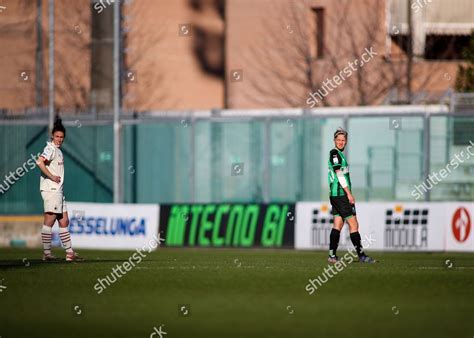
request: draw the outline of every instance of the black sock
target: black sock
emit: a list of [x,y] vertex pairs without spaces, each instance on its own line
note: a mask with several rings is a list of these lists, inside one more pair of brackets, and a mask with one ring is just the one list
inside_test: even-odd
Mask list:
[[359,257],[364,256],[365,256],[365,252],[364,254],[362,246],[361,241],[361,237],[359,232],[357,231],[358,232],[350,233],[350,237],[353,244]]
[[334,228],[333,227],[330,234],[330,238],[329,255],[332,256],[336,256],[336,252],[338,247],[340,235],[340,231]]

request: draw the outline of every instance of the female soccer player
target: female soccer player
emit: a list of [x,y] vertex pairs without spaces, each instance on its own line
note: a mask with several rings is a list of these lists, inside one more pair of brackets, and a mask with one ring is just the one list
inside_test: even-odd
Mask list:
[[76,254],[72,248],[70,234],[68,230],[69,221],[68,216],[65,199],[63,194],[64,172],[64,160],[62,152],[60,148],[64,140],[66,131],[60,119],[56,118],[52,132],[52,141],[48,142],[42,153],[38,159],[37,164],[40,169],[42,174],[40,180],[40,189],[44,204],[44,224],[42,228],[42,240],[44,253],[43,256],[43,261],[52,261],[57,259],[51,254],[51,246],[52,228],[56,220],[58,220],[59,226],[59,234],[62,244],[66,251],[66,261],[82,261],[83,259]]
[[340,233],[345,221],[349,224],[350,236],[359,258],[359,262],[368,263],[373,263],[376,261],[369,257],[364,253],[361,242],[361,237],[358,231],[359,227],[356,215],[355,200],[351,192],[351,183],[348,164],[343,152],[347,143],[347,138],[348,134],[344,129],[340,128],[334,134],[334,140],[335,148],[330,151],[328,165],[328,178],[330,194],[330,202],[332,206],[332,213],[334,217],[334,224],[330,234],[330,241],[328,262],[335,263],[339,260],[336,254],[337,248],[339,243]]

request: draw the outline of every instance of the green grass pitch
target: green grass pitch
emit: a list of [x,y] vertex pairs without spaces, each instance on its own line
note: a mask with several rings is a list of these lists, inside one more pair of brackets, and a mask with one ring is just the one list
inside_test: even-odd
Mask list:
[[43,263],[38,260],[41,250],[13,249],[0,249],[0,280],[2,286],[0,294],[0,337],[148,337],[161,326],[166,338],[181,337],[298,337],[465,337],[474,337],[474,254],[386,253],[370,253],[381,262],[371,265],[353,263],[324,284],[311,296],[305,289],[308,279],[318,277],[327,265],[325,252],[283,250],[195,249],[165,249],[149,253],[144,260],[100,294],[93,289],[98,278],[105,278],[117,264],[122,264],[134,252],[120,251],[79,251],[88,261],[80,263]]

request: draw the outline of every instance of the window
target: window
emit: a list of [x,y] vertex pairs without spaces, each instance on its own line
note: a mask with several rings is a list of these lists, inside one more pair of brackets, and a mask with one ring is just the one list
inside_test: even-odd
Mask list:
[[439,35],[426,35],[425,56],[426,59],[435,60],[458,60],[462,59],[462,50],[469,45],[470,36]]
[[91,1],[92,23],[91,40],[91,75],[92,105],[99,109],[111,109],[113,102],[113,61],[113,1]]
[[[432,35],[430,34],[426,36],[424,51],[424,58],[427,60],[463,60],[462,52],[465,47],[469,45],[470,36],[440,35]],[[402,49],[405,54],[408,54],[408,46],[409,40],[408,35],[399,34],[391,38],[393,43],[395,43],[401,51]]]
[[464,146],[469,145],[471,140],[474,133],[474,120],[470,117],[455,117],[453,123],[453,144],[456,146]]
[[311,54],[314,58],[318,59],[322,59],[324,56],[324,50],[325,46],[324,41],[324,8],[318,7],[312,9],[311,17],[312,21],[312,25],[314,28],[312,36],[311,47]]

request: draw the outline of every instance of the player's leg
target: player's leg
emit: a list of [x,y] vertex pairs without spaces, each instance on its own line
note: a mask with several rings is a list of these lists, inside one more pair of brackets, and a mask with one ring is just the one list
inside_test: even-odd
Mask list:
[[55,203],[52,193],[42,191],[41,194],[43,199],[44,205],[44,220],[41,232],[41,235],[43,247],[43,261],[52,261],[57,259],[53,256],[51,252],[52,232],[52,228],[56,220],[56,214],[54,213]]
[[328,261],[332,263],[334,263],[338,260],[337,257],[337,250],[340,238],[340,233],[343,226],[344,222],[341,216],[339,215],[335,215],[334,218],[334,224],[330,234],[329,256]]
[[343,217],[344,221],[348,223],[349,227],[351,241],[353,244],[357,253],[360,262],[368,263],[372,263],[376,261],[369,257],[364,253],[361,241],[361,237],[359,231],[359,225],[357,220],[356,211],[355,205],[350,204],[349,200],[347,196],[343,196],[339,202],[339,207],[340,215]]
[[62,214],[58,215],[59,230],[59,234],[61,241],[62,245],[65,249],[66,253],[66,261],[82,261],[83,259],[76,254],[72,247],[71,236],[69,230],[69,219],[65,199],[63,194],[61,204]]
[[355,213],[355,207],[353,207],[353,215],[347,217],[346,220],[349,226],[351,242],[352,242],[356,250],[360,262],[367,263],[374,263],[375,260],[367,256],[364,251],[362,246],[360,233],[359,232],[359,226],[356,214]]
[[68,225],[69,227],[69,220],[67,211],[60,214],[58,214],[59,231],[59,235],[62,245],[64,248],[67,254],[73,254],[74,252],[72,248],[71,238],[70,235]]
[[43,260],[46,261],[54,260],[57,258],[52,255],[51,251],[52,233],[52,228],[56,220],[56,215],[51,212],[44,212],[44,220],[41,233],[43,248]]
[[333,228],[331,229],[330,238],[329,253],[328,262],[333,263],[338,262],[337,254],[337,250],[339,242],[340,236],[340,232],[342,228],[344,223],[343,219],[340,214],[339,208],[338,197],[330,197],[331,207],[332,205],[333,223]]
[[351,215],[346,218],[346,220],[349,226],[350,235],[351,241],[353,244],[358,256],[360,257],[365,255],[361,242],[361,237],[359,231],[359,226],[358,222],[357,217],[356,215]]

